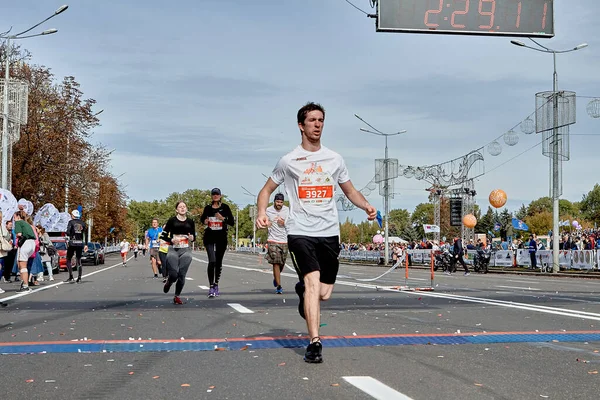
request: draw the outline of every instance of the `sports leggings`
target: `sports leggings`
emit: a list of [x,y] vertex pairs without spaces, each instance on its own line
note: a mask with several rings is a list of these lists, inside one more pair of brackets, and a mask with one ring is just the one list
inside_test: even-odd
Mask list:
[[185,283],[185,278],[189,267],[192,261],[192,253],[191,248],[173,248],[171,245],[167,254],[168,278],[169,282],[174,283],[176,282],[175,296],[179,296],[181,293]]
[[82,266],[81,262],[83,247],[69,246],[67,250],[66,264],[69,274],[70,279],[73,277],[72,262],[72,258],[75,254],[76,260],[76,264],[78,271],[78,277],[81,278],[82,276]]
[[159,258],[161,263],[161,267],[158,272],[162,272],[162,276],[165,278],[168,277],[168,269],[167,264],[168,266],[167,257],[167,253],[161,252],[159,250]]
[[210,286],[214,285],[218,285],[222,270],[222,264],[223,258],[227,248],[227,242],[208,243],[204,243],[206,248],[209,263],[207,268],[208,278]]

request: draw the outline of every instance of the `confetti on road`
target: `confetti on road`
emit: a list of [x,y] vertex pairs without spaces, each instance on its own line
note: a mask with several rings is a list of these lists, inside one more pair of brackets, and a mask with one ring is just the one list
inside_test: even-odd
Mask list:
[[340,386],[339,383],[332,383],[330,386],[336,387]]
[[153,379],[157,379],[160,377],[158,376],[153,376]]
[[212,385],[208,387],[210,388],[208,389],[214,389],[217,387],[213,385]]
[[181,387],[190,387],[190,384],[182,384]]
[[248,349],[250,347],[247,345],[243,347],[239,350],[243,351]]
[[127,374],[132,375],[134,375],[134,373],[135,372],[131,371]]
[[480,386],[480,387],[484,385],[479,383],[474,383],[475,386]]
[[540,397],[544,398],[548,398],[550,396],[544,395],[540,395]]
[[35,382],[34,381],[34,379],[29,379],[24,382],[29,383]]
[[218,351],[225,351],[228,349],[220,347],[215,347],[215,349],[213,350]]
[[309,380],[309,378],[308,377],[304,377],[301,379],[305,380]]
[[278,366],[281,366],[279,367],[284,366],[287,364],[284,362],[280,363],[279,362]]
[[57,381],[55,380],[45,380],[45,383],[54,383]]
[[598,374],[598,371],[596,370],[592,370],[594,371],[588,371],[588,374],[595,374],[593,375]]

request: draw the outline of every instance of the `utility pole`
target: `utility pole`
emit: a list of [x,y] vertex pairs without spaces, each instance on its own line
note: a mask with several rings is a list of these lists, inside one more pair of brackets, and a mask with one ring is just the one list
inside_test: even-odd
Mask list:
[[[384,133],[374,127],[356,114],[354,115],[373,130],[368,130],[360,127],[361,131],[384,137],[385,139],[385,158],[376,160],[376,170],[375,181],[379,183],[380,187],[380,193],[384,199],[384,222],[385,226],[384,229],[385,233],[384,244],[384,265],[389,265],[389,199],[394,195],[393,190],[390,190],[390,181],[398,177],[398,159],[390,159],[388,156],[388,136],[395,136],[407,132],[406,130],[399,131],[394,133]],[[383,169],[383,175],[381,175],[381,169]]]

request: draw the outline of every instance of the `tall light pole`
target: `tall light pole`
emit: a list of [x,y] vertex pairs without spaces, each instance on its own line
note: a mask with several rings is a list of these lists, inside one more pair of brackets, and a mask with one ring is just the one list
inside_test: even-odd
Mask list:
[[64,12],[68,7],[68,5],[64,5],[59,8],[50,16],[26,30],[16,34],[12,35],[9,34],[10,31],[0,35],[0,39],[6,39],[6,46],[5,75],[3,99],[3,119],[2,142],[2,178],[1,180],[2,188],[9,190],[8,185],[8,154],[9,140],[8,129],[9,107],[9,93],[10,65],[10,41],[15,40],[47,35],[57,33],[58,29],[48,29],[38,34],[26,35],[25,34],[52,18]]
[[559,161],[559,142],[558,125],[559,121],[558,108],[558,81],[556,57],[557,54],[567,53],[582,49],[588,46],[585,42],[573,48],[566,50],[554,50],[549,48],[530,38],[538,47],[529,46],[520,41],[512,40],[511,43],[516,46],[523,47],[540,52],[551,54],[553,55],[553,64],[554,68],[553,77],[553,108],[552,153],[550,173],[551,181],[551,189],[553,204],[553,254],[553,273],[559,272],[559,207],[560,189],[562,178],[562,165]]
[[245,192],[245,194],[254,198],[254,203],[251,209],[251,216],[253,228],[253,237],[252,241],[253,247],[253,254],[256,250],[256,224],[255,222],[257,214],[256,206],[257,202],[257,195],[252,193],[248,190],[245,187],[241,186],[242,188]]
[[383,182],[384,180],[384,208],[385,218],[384,216],[385,224],[384,251],[384,265],[388,266],[389,260],[389,198],[391,194],[389,188],[389,167],[388,146],[388,136],[396,136],[406,132],[408,130],[403,130],[393,133],[384,133],[374,127],[355,113],[355,117],[359,119],[373,130],[369,130],[362,128],[359,129],[363,132],[370,133],[376,135],[385,137],[385,144],[384,173]]

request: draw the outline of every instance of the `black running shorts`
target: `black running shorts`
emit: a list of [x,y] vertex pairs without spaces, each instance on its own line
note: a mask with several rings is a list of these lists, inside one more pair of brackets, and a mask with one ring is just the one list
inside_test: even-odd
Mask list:
[[307,274],[314,271],[320,271],[320,282],[334,285],[339,268],[339,258],[340,249],[339,236],[325,237],[313,237],[297,235],[288,235],[288,246],[293,264],[301,280]]

